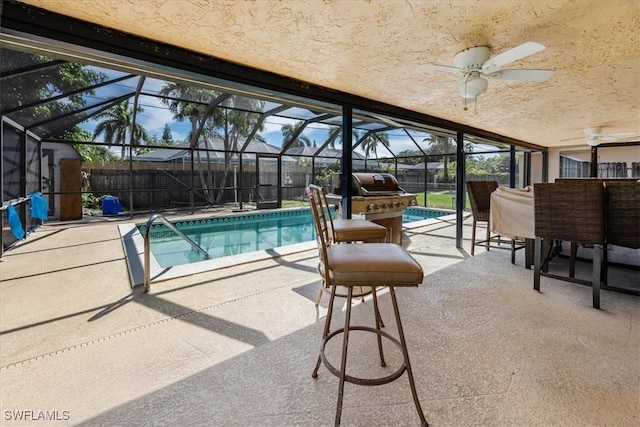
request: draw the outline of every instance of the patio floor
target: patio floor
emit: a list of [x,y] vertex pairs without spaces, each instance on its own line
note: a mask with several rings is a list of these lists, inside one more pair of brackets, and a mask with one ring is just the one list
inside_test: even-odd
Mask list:
[[[46,425],[149,425],[300,426],[333,424],[338,382],[324,367],[315,381],[310,375],[317,357],[326,306],[326,294],[319,309],[313,306],[319,283],[316,250],[312,250],[153,284],[150,294],[131,288],[116,221],[87,223],[48,223],[0,260],[0,407],[3,426]],[[567,425],[640,426],[640,298],[603,290],[600,310],[592,309],[590,287],[542,277],[541,293],[533,290],[533,272],[524,268],[522,250],[512,266],[508,250],[478,248],[475,258],[455,248],[455,224],[436,220],[430,225],[405,231],[405,245],[426,271],[423,286],[397,290],[417,388],[426,418],[434,426],[490,425],[497,426]],[[346,384],[342,422],[347,426],[419,425],[405,374],[396,382],[372,388]],[[375,338],[354,334],[350,342],[350,365],[355,375],[374,376],[398,366],[400,353],[386,344],[387,369],[376,365]],[[354,307],[354,322],[372,323],[370,300]],[[381,311],[389,332],[395,334],[387,292],[380,295]],[[338,363],[339,339],[329,350],[330,358]],[[626,274],[626,279],[638,283],[638,270]],[[336,322],[342,321],[342,310],[336,310]],[[469,236],[470,222],[465,224],[465,236]]]

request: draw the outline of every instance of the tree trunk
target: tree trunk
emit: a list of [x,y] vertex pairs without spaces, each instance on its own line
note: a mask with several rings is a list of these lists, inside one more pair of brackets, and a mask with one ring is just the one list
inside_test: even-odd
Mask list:
[[229,166],[228,168],[225,164],[225,169],[223,175],[220,185],[220,189],[218,190],[217,195],[215,202],[215,203],[219,205],[222,204],[222,198],[224,194],[224,191],[228,177],[229,173]]
[[448,157],[446,156],[443,157],[444,176],[444,182],[447,183],[449,182],[448,163]]

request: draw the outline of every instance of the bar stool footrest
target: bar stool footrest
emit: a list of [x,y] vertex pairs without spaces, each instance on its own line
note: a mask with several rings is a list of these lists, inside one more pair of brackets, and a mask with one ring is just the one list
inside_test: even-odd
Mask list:
[[[406,365],[404,361],[396,372],[386,376],[377,378],[363,378],[347,375],[345,373],[345,381],[351,383],[359,385],[372,386],[386,384],[396,380],[406,371]],[[340,328],[332,332],[323,340],[320,351],[320,357],[327,370],[337,377],[341,377],[341,372],[332,365],[328,360],[325,354],[325,345],[334,337],[344,333],[344,328]],[[397,339],[384,331],[365,326],[351,326],[348,331],[363,331],[373,333],[381,336],[387,339],[396,345],[402,353],[402,345]]]

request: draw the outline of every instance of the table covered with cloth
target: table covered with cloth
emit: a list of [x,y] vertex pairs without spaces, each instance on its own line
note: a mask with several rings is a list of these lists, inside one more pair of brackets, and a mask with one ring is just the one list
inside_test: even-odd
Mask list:
[[500,186],[491,194],[490,221],[490,227],[491,231],[499,235],[518,240],[535,238],[534,204],[533,189],[528,186],[522,189],[516,189]]

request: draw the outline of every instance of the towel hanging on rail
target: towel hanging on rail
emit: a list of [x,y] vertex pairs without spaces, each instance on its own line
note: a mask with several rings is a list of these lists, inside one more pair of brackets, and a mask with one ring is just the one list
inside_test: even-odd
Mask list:
[[20,218],[18,214],[13,205],[9,204],[7,207],[8,219],[9,224],[12,232],[16,239],[21,240],[24,238],[25,234]]
[[44,221],[48,219],[48,202],[46,198],[41,194],[36,192],[29,195],[30,201],[30,214],[32,218],[40,219]]

